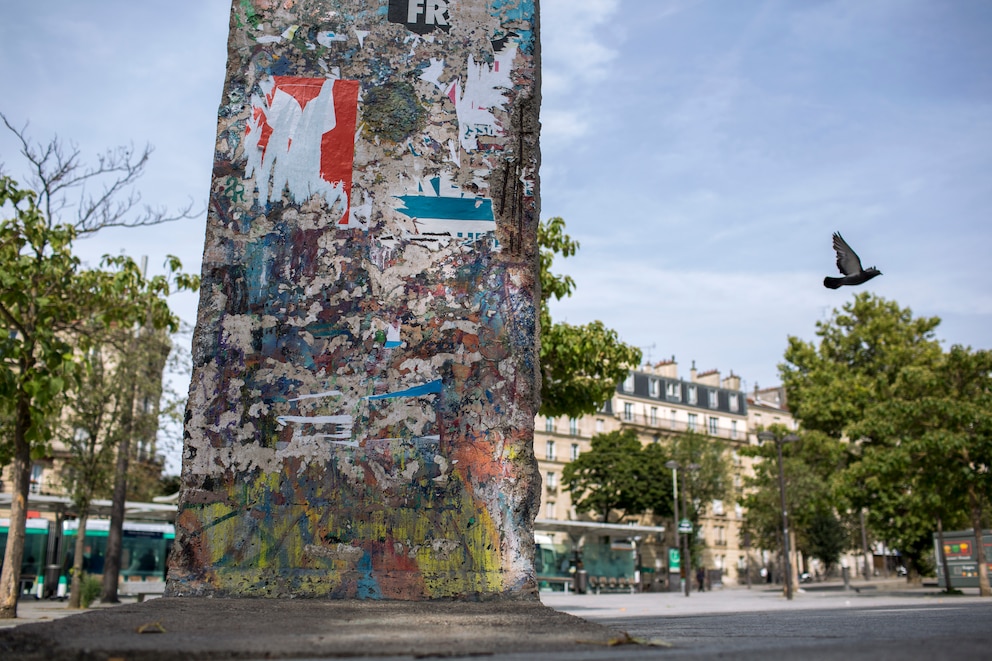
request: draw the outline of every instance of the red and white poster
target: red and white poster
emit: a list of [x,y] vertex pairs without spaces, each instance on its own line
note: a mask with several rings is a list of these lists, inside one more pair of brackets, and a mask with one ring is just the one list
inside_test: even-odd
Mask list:
[[299,205],[315,195],[321,195],[334,215],[337,227],[358,226],[351,217],[350,210],[359,82],[352,80],[275,76],[261,84],[264,96],[252,98],[252,114],[248,121],[245,135],[246,177],[254,177],[261,204],[286,195]]

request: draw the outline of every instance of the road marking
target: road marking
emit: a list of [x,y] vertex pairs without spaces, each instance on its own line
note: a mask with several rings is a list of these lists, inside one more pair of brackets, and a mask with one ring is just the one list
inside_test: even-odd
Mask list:
[[864,610],[859,611],[860,613],[865,614],[892,613],[905,613],[908,611],[914,611],[951,610],[959,610],[964,607],[945,606],[927,607],[921,607],[907,606],[903,608],[880,609]]

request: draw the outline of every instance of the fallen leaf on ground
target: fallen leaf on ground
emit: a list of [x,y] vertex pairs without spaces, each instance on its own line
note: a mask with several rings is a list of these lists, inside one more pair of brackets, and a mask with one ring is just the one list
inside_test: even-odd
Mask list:
[[165,633],[166,631],[164,627],[158,622],[152,622],[143,624],[136,628],[136,632],[140,634],[151,633]]

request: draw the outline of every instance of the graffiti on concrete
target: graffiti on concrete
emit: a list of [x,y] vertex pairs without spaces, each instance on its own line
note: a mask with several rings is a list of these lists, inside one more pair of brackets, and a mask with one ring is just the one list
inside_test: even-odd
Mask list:
[[540,499],[531,441],[536,402],[537,150],[538,85],[533,0],[234,0],[227,77],[221,106],[183,460],[183,489],[169,576],[169,594],[398,599],[534,597],[532,522]]

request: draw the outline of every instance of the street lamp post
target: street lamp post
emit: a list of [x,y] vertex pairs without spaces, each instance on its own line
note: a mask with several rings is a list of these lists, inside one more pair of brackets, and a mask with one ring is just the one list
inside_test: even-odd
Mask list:
[[783,443],[797,441],[801,439],[792,433],[781,437],[770,431],[762,431],[757,434],[760,441],[775,441],[777,450],[780,494],[782,518],[783,540],[784,549],[785,593],[787,600],[793,599],[791,577],[791,569],[790,548],[788,515],[786,503],[782,448]]
[[[690,596],[691,588],[691,566],[690,551],[691,541],[687,536],[684,540],[680,531],[678,537],[682,568],[685,577],[684,590],[686,597]],[[696,471],[701,467],[693,462],[683,467],[678,461],[673,460],[666,463],[666,467],[671,468],[675,477],[673,493],[675,516],[678,523],[678,498],[677,475],[679,470]],[[685,479],[683,479],[683,486],[681,492],[683,513],[688,514],[688,510],[686,498]]]
[[687,575],[684,563],[682,557],[682,538],[679,529],[679,509],[678,486],[678,470],[680,465],[676,460],[666,462],[665,466],[671,469],[673,474],[673,504],[676,542],[679,550],[680,560],[680,574]]

